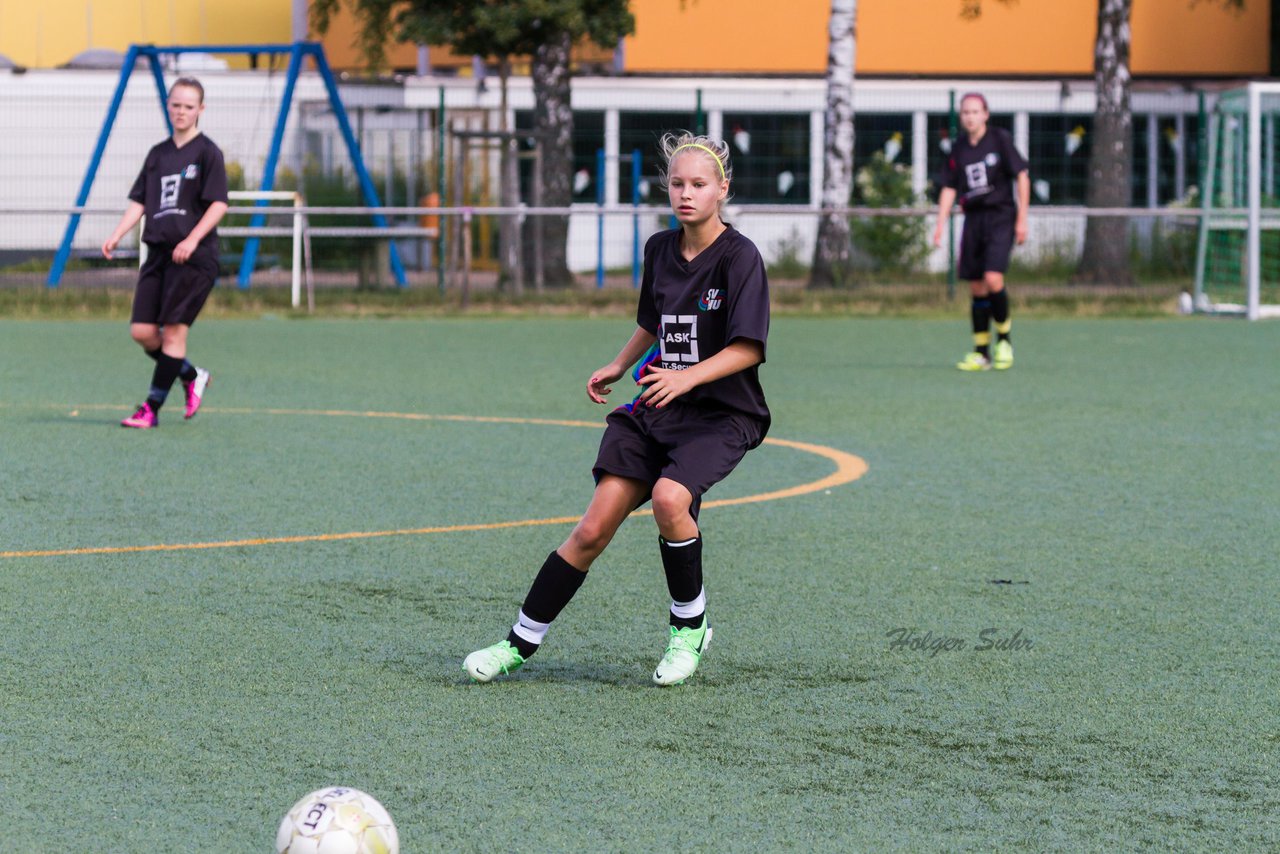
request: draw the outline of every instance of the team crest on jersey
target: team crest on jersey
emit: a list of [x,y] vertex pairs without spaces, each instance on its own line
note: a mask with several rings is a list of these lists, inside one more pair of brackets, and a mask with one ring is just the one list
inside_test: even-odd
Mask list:
[[713,311],[719,309],[722,304],[724,296],[724,289],[716,288],[709,288],[702,296],[699,301],[698,306],[701,311]]
[[195,179],[198,175],[198,165],[193,163],[187,166],[183,175],[184,178],[189,179]]
[[999,160],[998,154],[994,152],[991,152],[986,155],[985,160],[986,164],[991,167],[996,166]]

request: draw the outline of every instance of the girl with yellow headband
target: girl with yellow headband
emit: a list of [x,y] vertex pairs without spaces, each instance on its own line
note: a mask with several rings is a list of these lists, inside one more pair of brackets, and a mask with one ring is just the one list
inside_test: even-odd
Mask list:
[[671,599],[666,648],[651,677],[659,685],[681,684],[696,671],[712,637],[702,573],[702,535],[697,520],[703,494],[735,468],[745,454],[763,440],[771,421],[757,371],[764,361],[769,322],[768,284],[762,259],[754,244],[721,218],[733,175],[728,146],[722,140],[684,133],[664,135],[660,143],[664,166],[662,176],[678,227],[652,235],[645,246],[643,280],[634,332],[614,359],[591,374],[585,389],[590,400],[604,405],[613,385],[633,367],[640,394],[606,416],[606,428],[593,469],[596,487],[588,509],[564,542],[546,558],[505,641],[469,654],[463,665],[474,681],[485,682],[518,669],[538,650],[553,620],[573,596],[628,514],[649,501],[658,530],[660,555]]

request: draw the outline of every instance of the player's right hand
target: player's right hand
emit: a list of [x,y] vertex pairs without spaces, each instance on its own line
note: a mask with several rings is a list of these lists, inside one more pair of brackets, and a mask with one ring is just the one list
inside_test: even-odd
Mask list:
[[104,257],[108,259],[112,259],[113,253],[119,242],[118,238],[112,237],[106,240],[102,245],[101,250]]
[[605,398],[612,390],[610,386],[620,378],[625,371],[618,370],[613,364],[603,367],[592,373],[587,385],[587,394],[592,401],[599,404],[604,404],[608,402]]

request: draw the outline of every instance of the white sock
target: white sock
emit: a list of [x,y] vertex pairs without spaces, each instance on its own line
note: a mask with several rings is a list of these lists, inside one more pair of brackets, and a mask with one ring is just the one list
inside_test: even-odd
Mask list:
[[682,619],[690,619],[695,618],[703,614],[706,609],[706,596],[704,587],[699,592],[698,596],[692,602],[680,602],[672,601],[671,609],[671,613],[675,616]]
[[551,623],[541,623],[533,620],[520,610],[517,623],[513,625],[512,630],[520,638],[532,644],[541,645]]

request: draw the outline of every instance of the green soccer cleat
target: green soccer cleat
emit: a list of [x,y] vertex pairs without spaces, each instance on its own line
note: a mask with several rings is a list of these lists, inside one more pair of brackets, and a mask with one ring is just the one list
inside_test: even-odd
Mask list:
[[997,342],[994,353],[993,367],[997,370],[1006,370],[1012,367],[1014,359],[1013,348],[1011,342],[1006,340],[1002,340]]
[[526,661],[509,641],[504,640],[489,647],[471,653],[464,661],[464,668],[473,680],[483,683],[491,682],[497,676],[511,673],[518,670]]
[[964,359],[956,364],[957,368],[962,371],[974,372],[981,371],[985,371],[991,369],[991,362],[987,357],[975,351],[967,354]]
[[670,638],[664,654],[653,674],[653,680],[656,684],[665,686],[681,684],[696,671],[702,655],[709,645],[713,632],[704,615],[702,626],[698,629],[670,627]]

